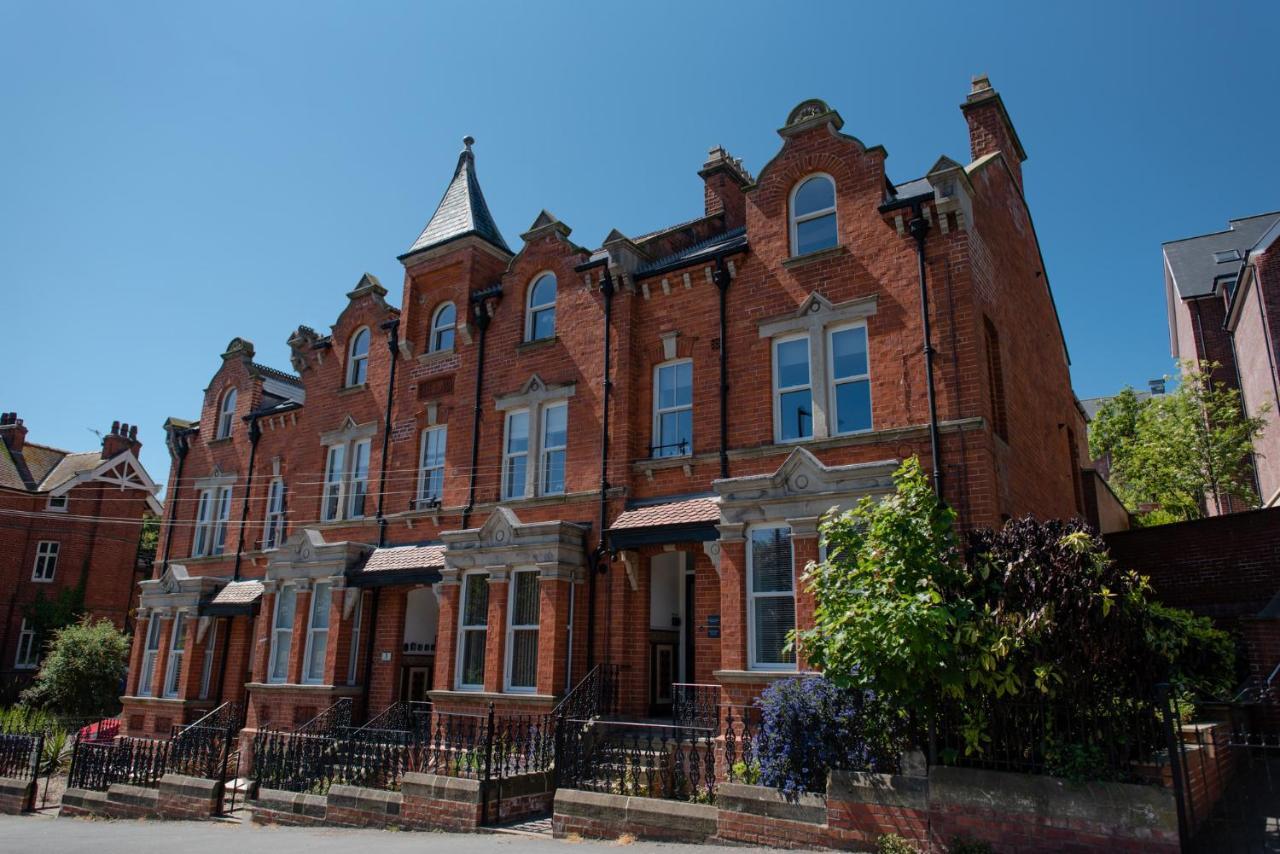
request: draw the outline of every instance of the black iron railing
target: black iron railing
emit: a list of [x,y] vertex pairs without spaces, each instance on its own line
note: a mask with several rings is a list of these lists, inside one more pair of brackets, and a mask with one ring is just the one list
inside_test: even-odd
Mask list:
[[756,706],[726,705],[720,709],[726,779],[735,782],[754,784],[759,782],[759,756],[757,752],[757,740],[761,727],[761,710]]
[[169,759],[170,742],[166,740],[150,740],[122,737],[111,743],[79,742],[75,745],[67,787],[104,791],[115,782],[155,788],[166,771]]
[[672,708],[673,723],[678,726],[690,726],[705,729],[718,729],[720,722],[720,707],[721,687],[716,684],[676,683],[672,686],[673,703]]
[[631,796],[703,802],[710,802],[714,796],[716,776],[716,731],[687,727],[565,718],[561,723],[561,749],[557,757],[558,785],[570,788]]
[[352,701],[350,697],[343,697],[294,730],[295,734],[320,735],[329,735],[351,728]]
[[43,753],[45,737],[43,731],[33,733],[20,733],[0,734],[0,777],[12,778],[21,780],[34,779],[38,776],[41,758]]
[[603,663],[596,665],[561,701],[552,712],[554,717],[584,720],[601,715],[610,715],[617,714],[619,707],[619,665]]
[[430,726],[432,711],[432,703],[423,701],[401,701],[391,705],[359,727],[350,727],[342,733],[345,738],[376,743],[395,743],[407,745],[419,740]]

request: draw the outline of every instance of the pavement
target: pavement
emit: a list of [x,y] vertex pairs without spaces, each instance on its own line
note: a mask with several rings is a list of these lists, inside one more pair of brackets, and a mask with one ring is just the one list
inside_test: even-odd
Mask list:
[[[708,854],[705,846],[624,840],[607,842],[558,840],[543,837],[486,833],[465,834],[322,828],[264,827],[242,822],[113,821],[76,818],[57,818],[48,815],[0,816],[0,851],[29,854],[109,854],[114,851],[129,854],[348,854],[427,854],[434,851],[443,854],[569,854],[661,852],[668,854]],[[761,851],[756,849],[715,846],[715,854],[726,854],[733,851]]]

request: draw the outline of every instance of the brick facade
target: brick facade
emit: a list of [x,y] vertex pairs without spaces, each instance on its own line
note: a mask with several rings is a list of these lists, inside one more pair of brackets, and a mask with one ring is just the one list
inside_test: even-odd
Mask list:
[[[205,390],[198,420],[167,424],[175,456],[158,575],[143,585],[142,611],[164,625],[156,667],[161,670],[175,613],[190,620],[179,692],[136,688],[145,656],[135,648],[127,721],[154,727],[156,703],[171,703],[187,717],[215,702],[248,699],[248,728],[289,728],[343,696],[353,696],[356,716],[372,716],[398,699],[432,699],[441,709],[546,711],[596,663],[619,664],[624,714],[659,713],[670,681],[724,684],[730,699],[743,700],[788,670],[752,670],[747,573],[750,532],[761,523],[785,525],[793,532],[793,579],[818,555],[816,520],[827,509],[886,491],[898,461],[917,453],[932,470],[917,249],[911,221],[924,226],[943,490],[967,528],[1022,514],[1061,517],[1080,513],[1078,458],[1084,425],[1071,390],[1067,354],[1021,189],[1023,153],[999,97],[982,78],[964,107],[973,142],[968,166],[941,157],[924,178],[896,186],[885,175],[885,151],[841,132],[842,118],[819,100],[804,102],[788,117],[777,154],[755,178],[719,148],[702,167],[704,216],[642,237],[611,233],[595,252],[573,243],[570,228],[543,210],[514,253],[497,232],[479,191],[469,137],[442,205],[408,254],[399,309],[372,276],[361,278],[328,335],[301,326],[289,337],[294,374],[259,365],[251,343],[234,338]],[[810,399],[796,417],[813,435],[792,442],[777,434],[773,347],[788,336],[808,339]],[[868,429],[839,431],[831,333],[865,328]],[[832,245],[800,256],[793,251],[790,220],[796,188],[816,173],[832,182],[835,210]],[[691,364],[689,429],[678,454],[665,454],[655,430],[656,368],[685,359]],[[369,442],[364,512],[327,518],[330,447],[343,446],[348,459]],[[510,413],[528,415],[528,484],[504,495]],[[547,273],[556,277],[554,334],[538,336],[531,289]],[[543,420],[560,404],[568,412],[562,467],[542,452]],[[287,541],[269,548],[268,503],[274,478],[286,486]],[[447,428],[442,472],[434,482],[418,470],[427,429]],[[615,527],[622,514],[650,506],[666,508],[662,524]],[[223,488],[231,491],[226,526],[200,522]],[[316,630],[310,601],[327,585],[327,629]],[[295,608],[291,631],[276,626],[281,596]],[[604,368],[605,308],[610,311],[608,386]],[[368,330],[367,370],[352,349]],[[537,573],[533,594],[517,583],[523,570]],[[802,594],[794,607],[802,626],[812,610]],[[453,327],[436,323],[447,303],[457,314]],[[990,347],[998,347],[1002,370],[993,381]],[[679,515],[710,502],[712,517]],[[999,405],[1003,436],[991,429]],[[327,642],[323,662],[309,651]]]
[[150,568],[139,566],[139,544],[144,516],[160,512],[156,489],[137,460],[140,447],[135,428],[116,422],[104,437],[102,449],[81,453],[64,451],[30,441],[26,425],[12,412],[0,417],[0,557],[0,704],[32,677],[46,637],[23,637],[24,624],[36,600],[54,601],[67,591],[83,590],[83,611],[92,618],[110,620],[118,629],[130,631],[140,575]]

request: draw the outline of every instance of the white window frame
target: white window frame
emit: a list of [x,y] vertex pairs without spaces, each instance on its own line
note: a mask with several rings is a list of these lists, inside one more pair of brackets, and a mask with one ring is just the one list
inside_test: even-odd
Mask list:
[[[345,386],[349,388],[360,387],[367,384],[369,355],[372,347],[372,334],[368,326],[358,329],[354,332],[348,345],[346,370],[345,375]],[[356,353],[356,345],[361,342],[361,335],[365,336],[364,353]]]
[[196,522],[193,535],[191,557],[202,557],[207,553],[209,542],[209,536],[211,532],[209,525],[209,516],[213,500],[213,489],[206,489],[201,491],[198,500]]
[[[505,419],[503,444],[501,493],[503,500],[524,498],[528,495],[533,456],[533,442],[534,438],[533,411],[530,407],[507,411]],[[525,450],[516,452],[510,450],[513,420],[522,415],[525,420]],[[517,485],[508,483],[508,474],[513,458],[524,457],[524,475],[522,483],[518,484],[518,488],[510,488]]]
[[[693,382],[692,378],[693,362],[692,358],[683,358],[660,363],[654,367],[653,378],[653,390],[652,441],[650,453],[651,458],[662,458],[692,456],[693,451],[693,426],[692,422],[693,400]],[[690,369],[690,402],[686,405],[680,405],[669,407],[662,407],[660,403],[661,374],[664,369],[675,369],[687,364]],[[691,419],[688,447],[683,452],[673,445],[675,451],[668,454],[661,428],[662,416],[681,412],[689,410]]]
[[[773,412],[775,444],[791,444],[813,440],[816,434],[817,414],[814,410],[813,367],[813,348],[808,332],[777,337],[772,340],[771,347],[772,362],[771,379],[773,390]],[[810,395],[810,434],[784,440],[782,428],[782,394],[808,390]],[[781,387],[780,382],[780,363],[778,352],[782,345],[794,341],[804,341],[807,354],[808,380],[807,384]]]
[[219,487],[216,491],[216,500],[212,508],[212,531],[210,541],[210,554],[215,555],[225,554],[228,529],[232,487]]
[[[798,224],[831,215],[836,224],[836,241],[832,246],[810,251],[805,254],[823,251],[839,245],[837,183],[830,174],[823,172],[816,172],[804,176],[795,183],[790,193],[788,207],[791,257],[800,257],[798,239]],[[830,182],[832,193],[832,203],[830,207],[808,212],[804,214],[797,214],[795,206],[796,198],[801,187],[813,178],[824,178]]]
[[169,654],[167,659],[162,692],[162,697],[171,698],[178,697],[181,691],[182,662],[185,656],[186,634],[186,616],[181,610],[174,614],[170,629]]
[[65,494],[61,495],[50,495],[46,504],[46,509],[50,511],[67,513],[69,509],[69,496]]
[[[293,626],[297,619],[297,585],[283,585],[278,591],[275,598],[272,620],[272,630],[268,661],[267,683],[276,684],[288,684],[290,661],[293,653],[292,642]],[[278,657],[281,647],[279,640],[280,632],[287,632],[289,639],[289,647],[284,659],[283,675],[276,676]],[[280,626],[281,603],[286,594],[292,596],[292,618],[288,627]]]
[[37,669],[39,664],[39,654],[35,629],[31,627],[27,619],[23,618],[21,622],[15,654],[14,669],[19,670],[30,670]]
[[54,581],[60,550],[60,543],[56,541],[41,540],[37,544],[36,556],[33,568],[31,580],[38,583],[50,583]]
[[[542,406],[539,421],[538,488],[538,495],[564,495],[567,490],[568,401],[560,401]],[[548,426],[551,413],[558,409],[563,410],[565,419],[564,444],[556,445],[548,445]],[[557,453],[563,455],[562,478],[558,489],[552,490],[547,480],[551,467],[551,455]]]
[[[372,458],[371,439],[361,439],[352,443],[348,469],[347,486],[347,502],[345,519],[365,519],[368,515],[369,486]],[[357,498],[363,499],[363,505],[358,514],[354,511]],[[357,469],[360,464],[362,450],[364,454],[363,472],[357,477]],[[361,490],[357,492],[356,485],[361,485]]]
[[224,391],[219,403],[215,439],[225,439],[231,436],[234,424],[234,419],[238,396],[235,386]]
[[345,507],[347,455],[348,442],[328,446],[326,452],[326,465],[322,492],[321,521],[332,521],[342,519]]
[[205,646],[203,654],[199,699],[205,699],[209,697],[213,666],[216,646],[218,619],[213,619],[206,637]]
[[[449,352],[455,349],[456,340],[457,312],[456,308],[452,302],[447,301],[440,304],[435,310],[433,314],[430,328],[428,352],[435,353]],[[453,313],[453,318],[450,322],[442,324],[442,316],[451,309]],[[447,335],[449,339],[447,347],[443,345],[442,339]]]
[[140,677],[138,688],[138,696],[152,696],[154,687],[155,667],[160,646],[160,639],[161,617],[154,613],[149,617],[147,634],[145,639]]
[[[525,624],[515,624],[517,582],[518,576],[531,575],[535,578],[535,597],[540,600],[540,570],[533,568],[519,568],[510,573],[508,586],[507,623],[505,651],[506,660],[504,670],[504,691],[511,693],[537,693],[537,668],[538,646],[540,642],[539,623]],[[515,632],[533,632],[536,636],[535,645],[534,684],[529,686],[516,686],[512,684],[512,679],[515,656]],[[541,612],[539,600],[538,607],[539,620]]]
[[[483,663],[487,665],[488,647],[487,639],[488,591],[488,573],[484,571],[473,571],[462,574],[459,596],[458,625],[458,647],[456,655],[455,676],[456,689],[460,691],[484,691],[484,667],[481,668],[481,683],[467,683],[463,682],[465,670],[466,632],[485,632],[485,639]],[[486,605],[483,623],[469,624],[465,622],[467,608],[468,580],[473,577],[485,578],[486,596]]]
[[332,601],[329,597],[323,616],[325,625],[321,627],[316,625],[318,612],[317,605],[320,599],[318,594],[322,588],[331,598],[332,588],[330,582],[318,582],[312,586],[308,609],[309,613],[302,672],[302,684],[324,684],[324,670],[325,662],[321,658],[319,676],[312,676],[313,659],[317,652],[317,635],[324,635],[324,654],[327,655],[330,624],[330,613]]
[[202,489],[198,501],[191,557],[215,556],[224,554],[225,550],[231,500],[231,486],[219,486]]
[[[794,610],[796,599],[795,547],[794,532],[790,525],[783,523],[765,523],[748,527],[746,539],[746,569],[748,660],[748,669],[752,671],[779,672],[788,672],[797,670],[798,665],[796,660],[789,664],[782,664],[771,662],[759,663],[756,658],[755,621],[755,603],[758,598],[790,598]],[[755,577],[753,563],[753,543],[751,535],[754,531],[784,529],[789,532],[791,579],[791,588],[789,592],[769,591],[757,593],[754,589]],[[798,628],[798,619],[794,623]]]
[[[526,301],[525,342],[529,342],[553,339],[556,335],[556,306],[558,295],[558,279],[552,271],[542,271],[531,278],[528,285]],[[544,278],[550,276],[554,289],[554,293],[551,302],[533,303],[535,288]],[[539,338],[534,337],[536,315],[551,311],[552,321],[552,327],[550,335],[545,335]]]
[[359,654],[363,619],[364,597],[364,591],[357,588],[348,588],[344,594],[358,596],[354,608],[352,630],[347,668],[347,685],[352,686],[357,684]]
[[[445,458],[447,451],[447,425],[435,425],[422,430],[420,444],[417,502],[416,506],[420,508],[432,505],[437,505],[442,501],[444,484]],[[433,439],[437,440],[438,460],[429,465],[427,455]],[[428,488],[437,472],[439,476],[438,490],[430,494]]]
[[273,550],[279,548],[284,541],[287,529],[285,511],[286,488],[283,478],[277,476],[272,478],[269,484],[264,525],[262,550]]
[[[833,326],[826,330],[824,340],[826,350],[829,435],[834,436],[845,436],[871,432],[874,424],[874,406],[871,397],[871,360],[869,332],[865,321],[858,321]],[[866,381],[868,392],[869,421],[865,428],[843,432],[839,430],[839,412],[837,402],[837,393],[839,385]],[[862,329],[867,355],[866,373],[844,377],[837,377],[835,371],[834,338],[837,334],[856,329]]]

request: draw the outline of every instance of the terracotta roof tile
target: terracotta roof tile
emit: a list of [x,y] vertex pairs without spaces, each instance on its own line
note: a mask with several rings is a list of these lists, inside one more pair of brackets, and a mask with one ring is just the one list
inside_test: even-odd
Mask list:
[[231,581],[219,590],[211,600],[211,604],[218,605],[230,605],[251,604],[255,602],[262,596],[264,588],[262,582],[253,580],[245,581]]
[[441,545],[426,545],[424,546],[407,546],[378,548],[371,554],[362,571],[366,573],[371,573],[404,570],[443,568],[445,546]]
[[645,506],[623,512],[611,526],[611,530],[642,528],[698,523],[719,522],[720,512],[718,501],[712,498],[696,498],[668,503]]

